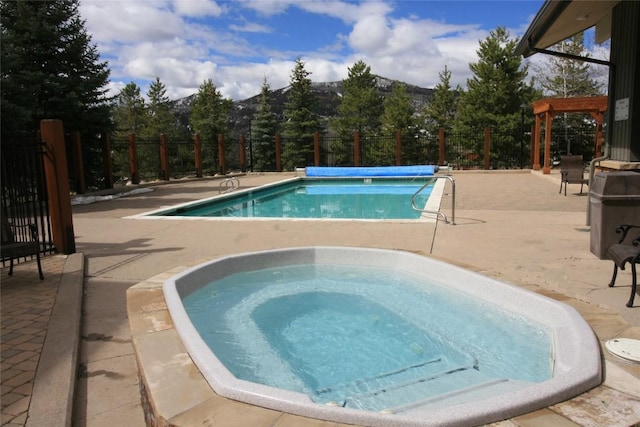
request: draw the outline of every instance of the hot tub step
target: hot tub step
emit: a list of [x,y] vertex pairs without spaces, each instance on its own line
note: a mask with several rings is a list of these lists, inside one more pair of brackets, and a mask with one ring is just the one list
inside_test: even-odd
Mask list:
[[403,408],[417,401],[424,401],[436,396],[453,393],[463,390],[493,384],[502,380],[489,377],[471,366],[458,368],[432,376],[417,378],[412,381],[393,385],[388,387],[362,394],[348,396],[343,403],[345,407],[354,408],[371,411],[389,410],[394,413],[399,410],[394,408]]
[[445,357],[440,356],[414,364],[402,367],[396,370],[371,377],[359,379],[348,383],[320,389],[314,391],[313,400],[320,402],[339,402],[344,403],[346,396],[357,396],[373,394],[377,393],[381,391],[404,386],[405,385],[447,374],[452,371],[471,368],[475,365],[475,361],[469,357],[469,364],[464,366],[459,366],[452,365]]

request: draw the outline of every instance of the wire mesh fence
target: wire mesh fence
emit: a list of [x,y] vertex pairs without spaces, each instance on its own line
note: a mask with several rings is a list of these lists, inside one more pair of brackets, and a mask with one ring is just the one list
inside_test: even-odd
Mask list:
[[[475,132],[449,132],[442,141],[438,135],[365,135],[344,137],[320,134],[317,148],[312,137],[299,140],[279,136],[279,145],[274,135],[272,147],[261,143],[258,149],[253,146],[250,138],[229,140],[221,139],[201,139],[202,175],[209,176],[242,170],[246,169],[259,172],[285,171],[316,164],[316,158],[319,166],[376,166],[430,164],[448,165],[455,169],[531,169],[533,156],[531,130],[518,129],[510,132],[495,132],[482,130]],[[163,174],[160,140],[136,140],[137,167],[142,181],[162,179],[164,175],[174,179],[196,176],[197,170],[194,140],[168,140],[166,146],[169,170]],[[586,163],[592,158],[596,132],[592,125],[578,128],[553,129],[550,156],[553,160],[565,153],[582,154]],[[130,143],[126,140],[113,140],[111,146],[114,181],[125,180],[130,176]],[[544,143],[540,143],[540,158],[544,158]],[[274,164],[274,158],[282,159],[279,165]],[[242,158],[244,151],[248,159]],[[540,139],[544,141],[544,131]],[[280,153],[275,154],[279,146]]]

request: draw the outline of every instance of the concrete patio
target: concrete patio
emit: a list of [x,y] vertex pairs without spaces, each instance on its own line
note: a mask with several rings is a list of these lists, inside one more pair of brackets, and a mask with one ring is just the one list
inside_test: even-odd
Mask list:
[[[348,245],[406,250],[432,256],[535,291],[572,305],[585,317],[602,343],[613,337],[640,338],[640,298],[632,309],[625,307],[630,287],[630,272],[620,272],[616,288],[607,288],[613,263],[597,259],[589,250],[589,228],[585,226],[588,196],[578,196],[579,185],[569,185],[568,196],[558,194],[559,175],[525,171],[453,172],[456,183],[456,226],[439,223],[433,232],[411,223],[359,224],[356,233],[352,222],[333,222],[328,226],[306,221],[254,221],[144,220],[123,218],[156,208],[218,195],[218,180],[188,180],[153,186],[150,192],[73,207],[77,254],[67,257],[47,256],[43,265],[46,281],[39,282],[34,263],[19,264],[10,279],[2,268],[2,425],[64,425],[43,423],[48,413],[57,413],[64,422],[79,426],[143,426],[145,421],[140,399],[137,368],[128,316],[126,294],[129,288],[163,273],[231,253],[306,245]],[[627,426],[640,423],[640,365],[623,361],[603,350],[605,384],[568,402],[494,424],[498,426]],[[85,289],[79,334],[78,373],[65,371],[64,384],[75,384],[72,415],[65,407],[63,390],[58,392],[50,373],[61,366],[59,345],[47,344],[59,332],[57,322],[72,326],[74,313],[80,313],[80,307],[73,307],[75,295]],[[299,420],[282,414],[248,422],[232,411],[223,416],[207,420],[218,425],[301,425]],[[251,187],[285,178],[278,174],[240,176],[241,187]],[[37,308],[51,321],[17,317]],[[443,199],[442,209],[450,215],[450,194]],[[335,425],[307,419],[303,425]],[[37,344],[42,341],[40,349],[21,343]],[[51,364],[51,354],[57,355],[56,364]],[[19,333],[32,338],[16,338]]]

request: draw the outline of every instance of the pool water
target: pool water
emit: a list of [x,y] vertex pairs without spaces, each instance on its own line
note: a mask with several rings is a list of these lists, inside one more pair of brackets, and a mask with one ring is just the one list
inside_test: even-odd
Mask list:
[[430,397],[509,381],[510,387],[548,380],[553,374],[552,335],[544,326],[491,304],[478,302],[459,292],[405,273],[369,266],[360,266],[301,264],[236,273],[214,281],[183,298],[185,309],[199,334],[229,371],[239,379],[306,394],[315,402],[369,411],[395,410]]
[[[241,218],[306,218],[369,219],[418,219],[422,213],[412,208],[411,201],[412,195],[433,178],[418,177],[409,179],[403,178],[305,178],[235,193],[212,199],[155,213],[156,216],[221,217]],[[425,206],[434,185],[430,185],[415,198],[416,206]]]

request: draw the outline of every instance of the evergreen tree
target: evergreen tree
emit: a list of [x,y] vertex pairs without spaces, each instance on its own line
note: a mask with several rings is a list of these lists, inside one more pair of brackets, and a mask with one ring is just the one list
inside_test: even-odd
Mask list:
[[230,110],[232,106],[232,101],[223,97],[210,78],[201,84],[193,102],[191,106],[191,126],[195,133],[199,134],[202,142],[202,148],[204,155],[203,168],[216,168],[211,159],[217,159],[218,154],[217,141],[219,134],[225,134],[227,131],[227,121]]
[[361,60],[348,69],[348,77],[343,82],[343,95],[340,102],[337,115],[332,124],[337,133],[342,136],[350,135],[357,130],[361,135],[379,133],[381,122],[381,116],[383,109],[382,98],[376,84],[376,76],[371,73],[370,67]]
[[468,65],[473,73],[473,77],[467,80],[467,91],[463,93],[461,97],[455,126],[457,130],[469,132],[481,132],[483,128],[489,127],[498,132],[519,128],[521,117],[521,105],[525,102],[530,102],[534,93],[525,82],[528,67],[522,65],[521,57],[514,52],[518,39],[510,39],[510,34],[503,26],[492,30],[487,38],[481,42],[477,53],[480,61]]
[[4,1],[0,3],[2,87],[1,106],[1,126],[3,134],[38,129],[40,119],[61,119],[68,130],[90,131],[94,133],[111,128],[109,99],[106,95],[110,72],[106,62],[101,62],[96,48],[86,30],[78,10],[78,0],[56,0],[52,1]]
[[126,139],[128,134],[138,134],[143,128],[145,124],[145,115],[146,107],[144,98],[141,95],[141,88],[134,82],[130,82],[122,89],[116,98],[113,113],[116,131],[116,138],[121,139]]
[[174,135],[176,127],[176,121],[171,108],[171,101],[166,95],[166,86],[161,82],[158,76],[155,81],[151,83],[147,92],[148,104],[146,109],[147,113],[147,125],[144,134],[146,138],[154,140],[158,138],[160,134],[164,134],[170,137]]
[[353,140],[353,133],[357,131],[360,135],[361,146],[365,157],[372,155],[373,148],[366,141],[367,137],[372,136],[380,132],[381,124],[381,117],[383,109],[382,99],[376,83],[376,76],[371,73],[370,67],[360,59],[352,67],[348,68],[348,76],[343,81],[343,92],[337,114],[330,122],[333,131],[340,137],[340,141],[335,143],[332,150],[336,164],[347,164],[351,162],[351,144]]
[[503,161],[509,162],[509,158],[499,159],[496,153],[509,153],[516,144],[521,144],[523,127],[522,104],[529,105],[533,98],[534,90],[525,81],[528,66],[523,66],[521,57],[514,52],[518,41],[510,38],[509,32],[503,27],[499,27],[480,43],[478,52],[479,61],[469,65],[474,77],[467,80],[467,91],[462,93],[459,101],[454,130],[464,135],[459,143],[466,151],[466,157],[471,165],[476,165],[483,152],[483,129],[488,126],[492,131],[491,163],[493,167],[501,167]]
[[412,97],[408,94],[406,85],[402,83],[397,83],[393,85],[390,95],[385,98],[383,104],[382,127],[385,133],[393,133],[400,131],[406,134],[410,134],[414,132],[415,122],[413,117],[414,109],[411,103]]
[[262,87],[258,109],[251,124],[251,138],[253,149],[255,155],[254,164],[255,169],[261,171],[276,171],[276,160],[275,137],[278,127],[275,115],[271,109],[272,95],[269,85],[265,78]]
[[[557,56],[547,56],[545,66],[537,68],[537,79],[544,95],[550,97],[570,98],[575,97],[585,97],[603,95],[603,86],[592,78],[593,69],[589,62]],[[561,42],[554,46],[553,50],[576,56],[590,57],[584,45],[584,33],[578,33],[569,39]]]
[[284,133],[286,145],[283,149],[282,159],[284,170],[292,170],[296,167],[300,167],[313,164],[314,149],[313,144],[313,134],[321,129],[320,123],[317,111],[317,99],[312,90],[312,83],[309,77],[310,73],[305,68],[304,62],[298,57],[290,79],[290,89],[288,93],[288,99],[284,107]]
[[453,128],[455,118],[457,109],[458,96],[462,91],[459,85],[453,91],[451,87],[451,73],[445,65],[444,71],[439,73],[440,81],[434,88],[434,94],[432,99],[423,110],[422,122],[426,125],[426,131],[433,135],[437,135],[440,128],[445,129],[445,132],[450,132]]
[[382,117],[382,128],[385,135],[392,137],[384,140],[382,148],[378,154],[380,158],[375,164],[395,165],[395,136],[397,132],[401,133],[404,156],[407,163],[415,163],[416,150],[415,135],[416,131],[414,114],[415,110],[411,102],[411,96],[408,94],[406,85],[402,83],[397,83],[393,85],[391,93],[384,100],[383,105],[384,109]]
[[[593,78],[594,71],[591,63],[568,58],[555,56],[548,56],[543,66],[536,68],[537,81],[544,95],[548,97],[568,98],[597,96],[604,94],[604,87]],[[564,142],[563,147],[555,147],[555,151],[567,153],[572,152],[572,141],[576,154],[585,151],[578,146],[590,147],[592,141],[582,136],[578,130],[586,125],[590,126],[594,125],[592,118],[584,113],[564,113],[554,118],[553,124],[554,128],[553,135],[558,136],[562,135]],[[576,56],[589,57],[588,52],[584,45],[584,33],[578,33],[569,39],[561,42],[554,46],[553,50]]]

